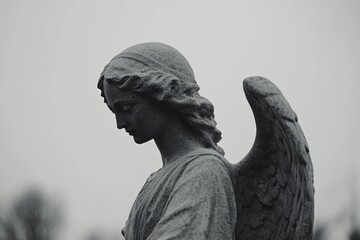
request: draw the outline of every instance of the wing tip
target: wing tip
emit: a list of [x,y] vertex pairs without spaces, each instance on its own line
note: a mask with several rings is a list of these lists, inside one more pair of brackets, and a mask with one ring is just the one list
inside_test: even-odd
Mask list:
[[254,76],[244,79],[243,84],[244,90],[246,94],[254,94],[263,96],[267,96],[281,94],[281,91],[277,88],[278,87],[269,80],[263,77],[259,76]]

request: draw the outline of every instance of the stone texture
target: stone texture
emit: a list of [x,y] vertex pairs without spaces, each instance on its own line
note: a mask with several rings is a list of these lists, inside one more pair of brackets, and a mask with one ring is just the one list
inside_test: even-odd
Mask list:
[[[131,210],[124,232],[126,239],[252,239],[311,239],[314,213],[313,169],[308,145],[298,122],[297,116],[278,88],[267,79],[260,77],[252,77],[244,80],[244,91],[254,114],[257,128],[256,140],[248,155],[237,164],[231,165],[224,157],[224,150],[216,144],[221,140],[221,133],[216,127],[213,104],[198,93],[199,88],[190,65],[187,61],[176,49],[161,43],[143,43],[129,48],[113,58],[103,71],[98,84],[105,101],[116,116],[118,128],[123,128],[132,135],[138,144],[154,140],[162,156],[163,168],[151,175],[140,192]],[[132,96],[130,105],[128,96]]]

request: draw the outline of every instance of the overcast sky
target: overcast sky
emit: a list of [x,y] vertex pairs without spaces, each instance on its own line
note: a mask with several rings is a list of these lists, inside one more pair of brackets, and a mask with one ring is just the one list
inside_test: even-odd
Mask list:
[[161,167],[161,158],[153,142],[137,146],[125,132],[117,130],[114,116],[105,105],[96,86],[101,71],[111,58],[129,46],[142,42],[159,41],[175,47],[190,61],[201,89],[200,93],[213,102],[218,126],[223,133],[223,139],[219,144],[225,149],[227,159],[234,163],[240,161],[250,149],[255,137],[255,123],[242,89],[242,80],[248,76],[261,75],[273,81],[282,91],[296,112],[309,144],[315,170],[316,204],[316,218],[328,220],[342,215],[343,226],[334,227],[338,238],[349,225],[343,213],[349,211],[351,196],[356,187],[360,193],[360,177],[354,178],[360,171],[359,157],[360,89],[360,1],[350,0],[289,1],[285,0],[263,1],[211,1],[205,0],[183,1],[166,0],[160,1],[21,1],[1,0],[0,5],[0,204],[5,205],[25,188],[35,185],[63,202],[66,223],[63,232],[63,239],[81,239],[90,231],[97,230],[112,232],[121,231],[135,197],[149,175]]

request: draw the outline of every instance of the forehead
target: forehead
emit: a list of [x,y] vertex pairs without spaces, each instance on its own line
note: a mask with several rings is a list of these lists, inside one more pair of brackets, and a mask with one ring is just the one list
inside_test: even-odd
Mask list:
[[122,90],[117,87],[113,84],[108,82],[109,81],[104,80],[103,88],[105,97],[107,101],[107,103],[110,108],[114,109],[114,105],[117,103],[122,103],[124,104],[134,102],[139,100],[139,95],[129,90]]

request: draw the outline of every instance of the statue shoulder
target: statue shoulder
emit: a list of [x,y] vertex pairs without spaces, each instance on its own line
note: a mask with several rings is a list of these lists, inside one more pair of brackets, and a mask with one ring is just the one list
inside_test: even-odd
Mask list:
[[[227,161],[223,155],[211,149],[203,149],[198,151],[189,157],[188,161],[179,180],[184,181],[189,180],[193,181],[200,180],[202,183],[205,179],[209,182],[219,185],[223,181],[231,181],[230,187],[233,183],[233,169],[232,164]],[[217,180],[219,184],[216,183]],[[233,189],[230,190],[233,191]]]

